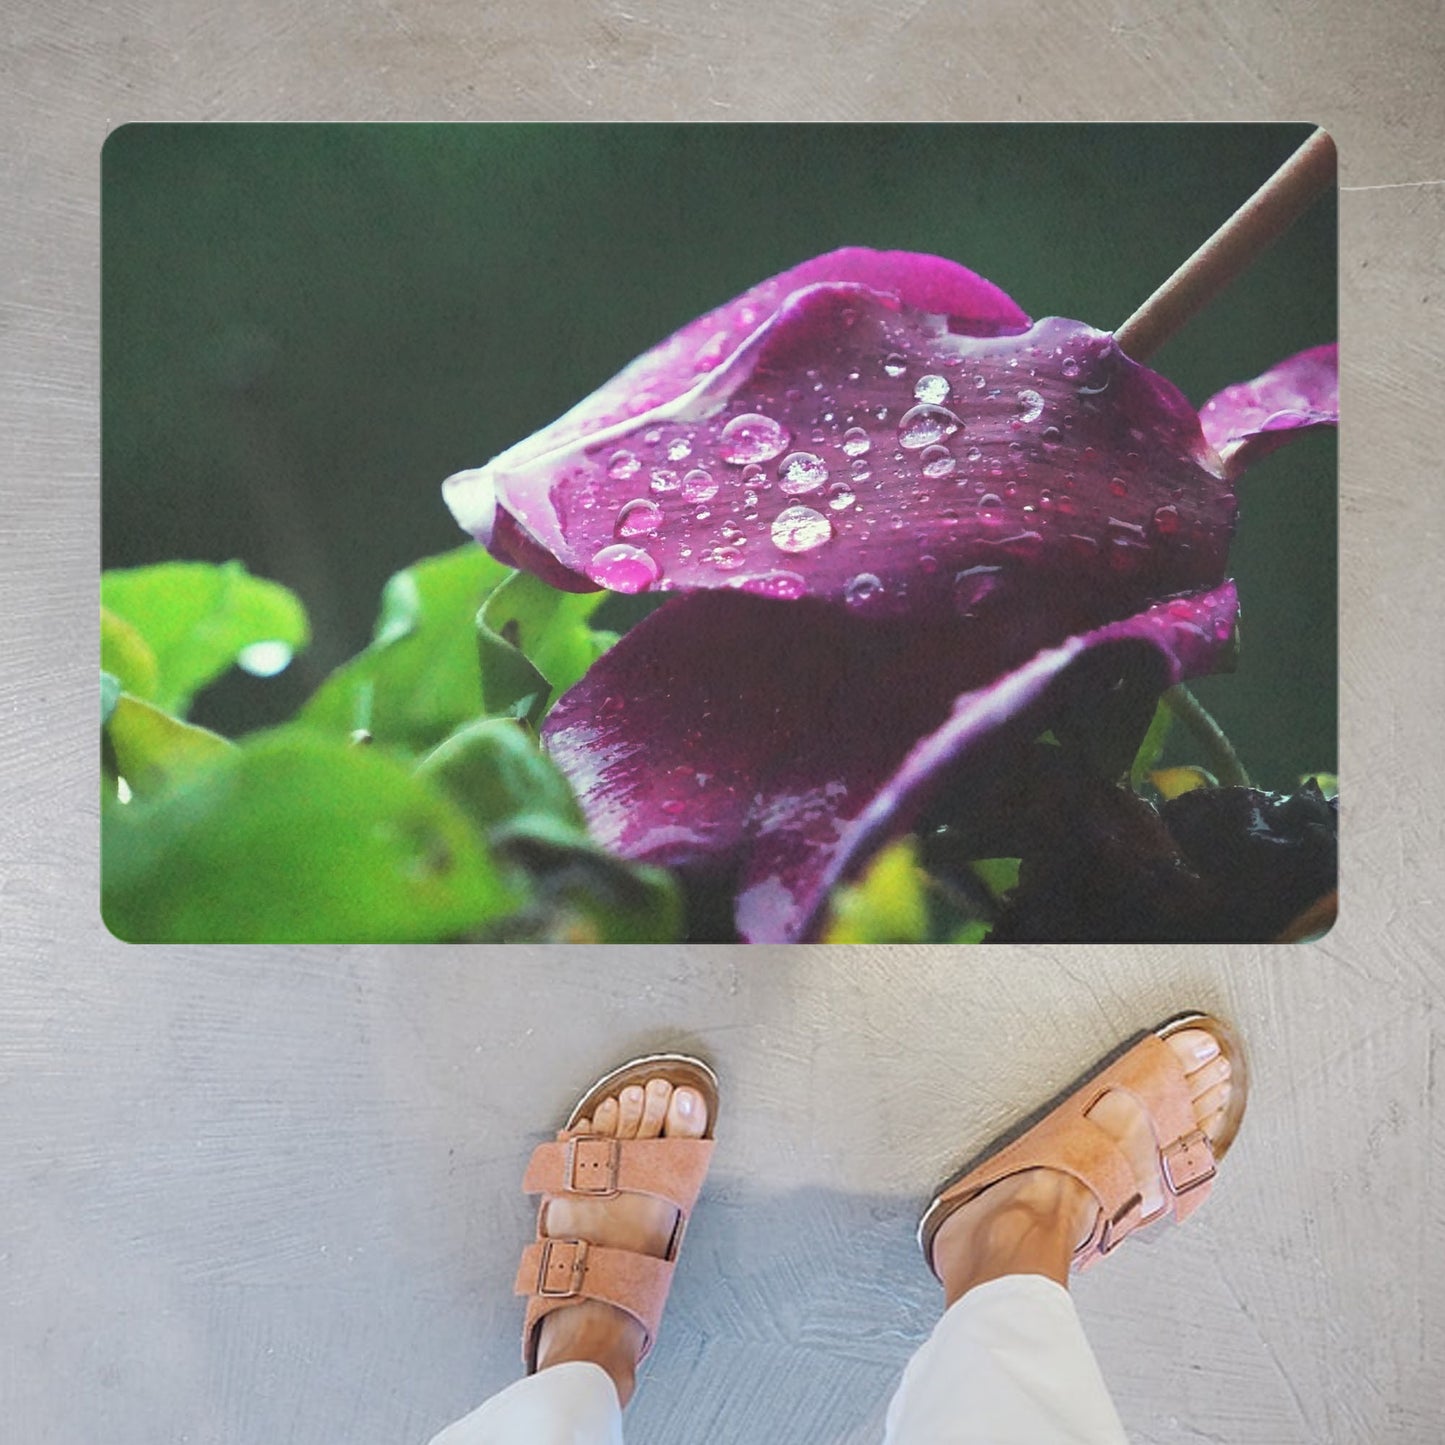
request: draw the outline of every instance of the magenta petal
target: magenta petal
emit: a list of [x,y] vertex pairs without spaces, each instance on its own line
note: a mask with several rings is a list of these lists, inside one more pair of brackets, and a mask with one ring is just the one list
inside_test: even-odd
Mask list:
[[751,941],[791,941],[815,932],[827,891],[889,837],[909,828],[928,799],[945,785],[955,788],[986,758],[989,743],[1010,732],[1027,741],[1044,728],[1071,669],[1109,647],[1156,658],[1159,687],[1207,670],[1232,634],[1236,602],[1231,583],[1205,594],[1158,603],[1123,621],[1109,623],[1009,667],[994,631],[951,617],[928,623],[868,618],[807,601],[784,610],[766,599],[723,593],[678,600],[654,614],[623,638],[554,709],[543,730],[547,748],[576,788],[595,837],[616,853],[736,883],[738,931]]
[[1302,432],[1339,425],[1338,346],[1333,342],[1295,354],[1251,381],[1234,384],[1219,392],[1201,408],[1200,419],[1205,436],[1223,457],[1232,475]]
[[1135,611],[1151,598],[1213,585],[1222,576],[1235,504],[1191,407],[1168,381],[1123,356],[1110,335],[1055,317],[1009,335],[962,335],[948,315],[913,310],[896,295],[834,280],[793,291],[723,362],[688,391],[643,415],[577,439],[568,417],[482,469],[448,480],[446,497],[462,523],[509,560],[542,569],[506,537],[521,532],[534,559],[544,552],[576,580],[621,591],[732,588],[783,599],[811,596],[844,603],[868,615],[974,612],[1034,596],[1042,573],[1059,592],[1109,593],[1111,616]]

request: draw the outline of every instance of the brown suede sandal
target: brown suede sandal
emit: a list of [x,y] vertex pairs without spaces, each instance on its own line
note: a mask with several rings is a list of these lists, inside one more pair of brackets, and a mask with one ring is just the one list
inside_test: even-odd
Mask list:
[[[1094,1230],[1075,1252],[1072,1268],[1080,1271],[1098,1261],[1138,1228],[1168,1215],[1181,1221],[1207,1198],[1217,1166],[1236,1136],[1246,1103],[1247,1079],[1244,1055],[1232,1030],[1220,1020],[1201,1013],[1185,1013],[1122,1045],[1057,1100],[1026,1120],[941,1186],[920,1220],[917,1239],[933,1273],[933,1241],[945,1220],[993,1183],[1033,1167],[1064,1171],[1082,1182],[1099,1201]],[[1213,1145],[1197,1127],[1182,1068],[1163,1040],[1188,1027],[1213,1034],[1231,1067],[1229,1102],[1221,1131]],[[1148,1116],[1158,1144],[1158,1170],[1165,1203],[1146,1219],[1132,1166],[1112,1137],[1085,1116],[1105,1093],[1117,1089],[1129,1092]]]
[[[534,1373],[541,1322],[551,1311],[591,1299],[608,1303],[635,1318],[645,1331],[639,1363],[650,1350],[667,1297],[687,1218],[697,1199],[711,1159],[718,1106],[718,1080],[707,1064],[690,1056],[663,1053],[637,1058],[600,1078],[577,1103],[555,1141],[543,1143],[535,1149],[523,1180],[524,1192],[544,1196],[538,1210],[536,1240],[523,1251],[514,1292],[529,1298],[523,1333],[523,1357],[528,1374]],[[672,1203],[679,1212],[665,1256],[661,1258],[573,1239],[546,1236],[543,1231],[548,1200],[567,1196],[599,1200],[623,1193],[649,1194]],[[653,1077],[696,1090],[706,1102],[707,1124],[704,1138],[622,1139],[574,1132],[578,1120],[591,1118],[600,1102],[633,1083],[644,1085]]]

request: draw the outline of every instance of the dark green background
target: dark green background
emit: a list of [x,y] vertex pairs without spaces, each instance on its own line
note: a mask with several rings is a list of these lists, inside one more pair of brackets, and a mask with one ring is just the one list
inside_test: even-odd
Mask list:
[[[298,591],[313,618],[314,644],[278,679],[232,677],[198,700],[194,718],[233,735],[288,716],[328,670],[367,641],[381,584],[392,571],[461,540],[438,489],[445,474],[481,462],[552,419],[669,331],[769,274],[844,243],[935,252],[959,260],[1002,286],[1033,316],[1060,314],[1114,327],[1301,142],[1309,126],[136,126],[108,139],[102,165],[103,565],[116,568],[171,558],[241,560]],[[1333,438],[1317,435],[1269,458],[1241,483],[1242,519],[1231,562],[1244,601],[1240,671],[1199,685],[1259,782],[1288,787],[1301,771],[1336,765],[1336,468]],[[1152,360],[1195,401],[1336,333],[1336,229],[1333,197],[1321,203],[1240,282]]]

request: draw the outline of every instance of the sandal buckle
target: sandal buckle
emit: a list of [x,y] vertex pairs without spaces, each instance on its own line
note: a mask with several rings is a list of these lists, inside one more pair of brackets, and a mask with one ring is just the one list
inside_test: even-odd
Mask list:
[[[586,1271],[588,1248],[588,1241],[553,1238],[545,1242],[540,1261],[536,1294],[549,1298],[570,1298],[579,1294]],[[554,1275],[560,1275],[563,1283],[553,1283]]]
[[1198,1128],[1190,1133],[1180,1137],[1160,1151],[1161,1168],[1164,1181],[1172,1196],[1179,1197],[1207,1183],[1214,1178],[1217,1171],[1213,1153],[1206,1135]]
[[568,1142],[565,1171],[566,1189],[571,1193],[593,1196],[610,1196],[616,1194],[620,1160],[620,1139],[592,1136],[578,1136]]
[[1110,1253],[1139,1224],[1142,1211],[1142,1196],[1136,1192],[1112,1216],[1105,1219],[1099,1237],[1098,1249],[1101,1256]]

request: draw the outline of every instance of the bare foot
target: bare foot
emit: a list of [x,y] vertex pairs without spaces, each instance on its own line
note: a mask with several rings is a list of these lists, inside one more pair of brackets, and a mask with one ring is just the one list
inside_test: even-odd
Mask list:
[[[973,1286],[1010,1273],[1041,1273],[1066,1286],[1073,1252],[1093,1233],[1098,1201],[1074,1176],[1050,1169],[1032,1169],[999,1181],[947,1217],[933,1240],[933,1261],[950,1304]],[[1200,1029],[1182,1029],[1165,1040],[1185,1069],[1198,1126],[1213,1143],[1223,1128],[1231,1089],[1229,1065],[1212,1034]],[[1087,1116],[1114,1138],[1133,1166],[1146,1219],[1164,1204],[1156,1144],[1147,1115],[1131,1096],[1115,1089],[1102,1096]]]
[[[630,1316],[603,1302],[586,1300],[548,1314],[541,1323],[537,1354],[538,1369],[568,1361],[583,1360],[601,1365],[612,1377],[625,1406],[633,1391],[635,1364],[643,1343],[642,1327]],[[665,1257],[676,1226],[677,1210],[670,1203],[650,1196],[621,1194],[602,1199],[547,1198],[542,1219],[542,1233],[549,1237],[586,1240],[599,1245]],[[706,1102],[694,1088],[674,1087],[664,1079],[653,1078],[644,1086],[631,1084],[599,1105],[592,1119],[581,1119],[572,1133],[624,1138],[701,1138],[707,1129]]]

